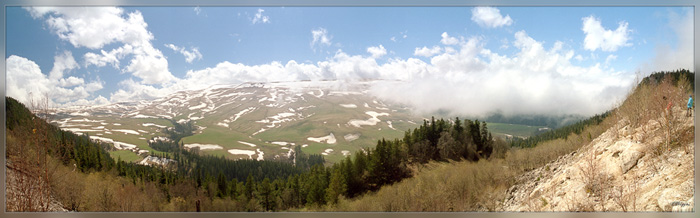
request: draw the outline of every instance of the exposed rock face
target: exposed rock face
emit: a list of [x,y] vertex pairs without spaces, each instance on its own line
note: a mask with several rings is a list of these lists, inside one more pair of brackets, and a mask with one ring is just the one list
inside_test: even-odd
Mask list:
[[[516,185],[508,189],[501,209],[505,211],[692,211],[694,206],[693,196],[694,190],[694,143],[677,146],[669,151],[664,147],[665,136],[657,123],[653,121],[633,130],[622,121],[588,144],[574,152],[563,156],[545,166],[528,172],[518,177]],[[683,117],[679,129],[692,128],[694,119]]]

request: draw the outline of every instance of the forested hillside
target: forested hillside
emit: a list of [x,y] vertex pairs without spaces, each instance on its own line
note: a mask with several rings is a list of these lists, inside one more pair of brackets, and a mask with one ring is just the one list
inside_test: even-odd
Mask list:
[[[65,131],[45,122],[51,117],[36,117],[22,104],[7,96],[8,168],[22,172],[34,172],[26,175],[29,180],[41,181],[46,191],[29,195],[13,192],[7,207],[8,211],[44,211],[46,202],[34,202],[35,198],[45,199],[56,198],[66,210],[77,211],[274,211],[313,208],[336,203],[339,198],[352,198],[412,176],[411,166],[421,165],[430,161],[463,160],[476,161],[505,151],[505,141],[494,141],[484,122],[456,119],[452,121],[443,119],[426,121],[418,128],[405,132],[405,139],[379,140],[374,148],[368,147],[329,167],[325,167],[323,155],[304,153],[298,144],[294,149],[292,158],[273,161],[243,160],[233,160],[218,156],[200,154],[198,149],[185,149],[180,139],[192,134],[192,124],[173,122],[174,127],[166,130],[167,139],[153,140],[148,144],[157,151],[149,155],[148,160],[156,164],[130,163],[119,159],[114,160],[107,151],[114,150],[116,145],[93,140],[86,134],[80,135]],[[79,182],[96,178],[101,185]],[[122,202],[125,195],[141,199]],[[132,202],[148,202],[137,206]]]

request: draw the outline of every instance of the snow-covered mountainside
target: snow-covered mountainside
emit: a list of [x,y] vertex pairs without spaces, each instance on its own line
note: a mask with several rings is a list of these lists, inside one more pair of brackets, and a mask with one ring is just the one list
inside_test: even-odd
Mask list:
[[109,105],[60,109],[54,116],[53,122],[65,130],[89,134],[91,138],[112,143],[118,149],[129,149],[143,158],[155,150],[147,146],[147,141],[165,136],[162,130],[173,126],[170,120],[180,123],[192,121],[197,128],[194,135],[181,139],[186,148],[198,147],[201,152],[234,158],[269,159],[288,156],[293,145],[301,145],[305,152],[326,155],[326,159],[334,162],[364,147],[374,146],[378,139],[403,137],[403,131],[421,124],[423,117],[414,117],[406,107],[386,103],[369,95],[367,90],[378,81],[348,83],[337,81],[302,81],[298,82],[264,83],[247,83],[239,85],[219,85],[200,90],[181,91],[156,100],[109,104]]

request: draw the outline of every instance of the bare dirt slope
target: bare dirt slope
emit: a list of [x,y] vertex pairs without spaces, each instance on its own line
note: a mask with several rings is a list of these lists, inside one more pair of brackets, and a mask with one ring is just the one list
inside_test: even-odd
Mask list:
[[[505,211],[692,211],[694,204],[694,142],[685,142],[681,144],[672,144],[669,150],[666,146],[666,128],[658,123],[664,119],[651,120],[644,125],[634,129],[630,128],[626,121],[623,119],[590,143],[571,153],[563,156],[543,167],[530,171],[516,179],[518,183],[508,189],[504,203],[501,209]],[[674,112],[677,116],[674,134],[692,134],[694,130],[693,117],[682,116],[685,112],[679,107],[675,107]]]

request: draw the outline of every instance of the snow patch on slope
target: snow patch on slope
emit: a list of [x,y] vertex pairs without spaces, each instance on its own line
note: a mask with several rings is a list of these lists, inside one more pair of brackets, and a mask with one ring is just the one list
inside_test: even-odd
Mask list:
[[321,143],[322,141],[326,141],[327,144],[334,144],[336,143],[336,139],[333,133],[331,133],[327,136],[319,137],[308,137],[307,140],[316,142]]
[[342,107],[347,108],[357,108],[357,105],[353,104],[338,104]]
[[253,147],[254,147],[258,146],[252,143],[240,141],[236,141],[239,143]]
[[377,124],[379,122],[381,122],[382,121],[376,117],[381,116],[389,116],[389,114],[387,113],[379,113],[372,111],[367,111],[366,114],[372,117],[367,120],[358,120],[354,119],[349,121],[348,124],[353,126],[356,127],[360,127],[364,125],[368,125],[373,126]]
[[189,148],[199,147],[201,151],[202,150],[214,150],[223,149],[223,147],[219,145],[213,144],[203,144],[193,143],[191,144],[185,144],[184,147]]
[[160,128],[166,128],[166,126],[156,124],[152,123],[143,123],[142,126],[146,127],[150,126],[154,126]]
[[122,132],[126,134],[129,134],[140,135],[139,132],[133,130],[125,129],[114,129],[116,130],[111,130],[113,131]]
[[359,132],[358,134],[346,134],[344,137],[345,140],[349,142],[353,141],[359,138],[360,136]]
[[324,152],[320,153],[323,155],[327,155],[331,153],[332,151],[333,153],[333,149],[325,149]]
[[115,148],[119,150],[123,150],[127,149],[128,150],[132,150],[137,148],[137,146],[132,144],[116,141],[113,140],[113,139],[96,136],[90,136],[90,139],[104,142],[108,143],[112,143]]
[[252,157],[256,152],[252,150],[234,149],[229,149],[228,152],[234,155],[248,155],[250,159],[254,159]]

